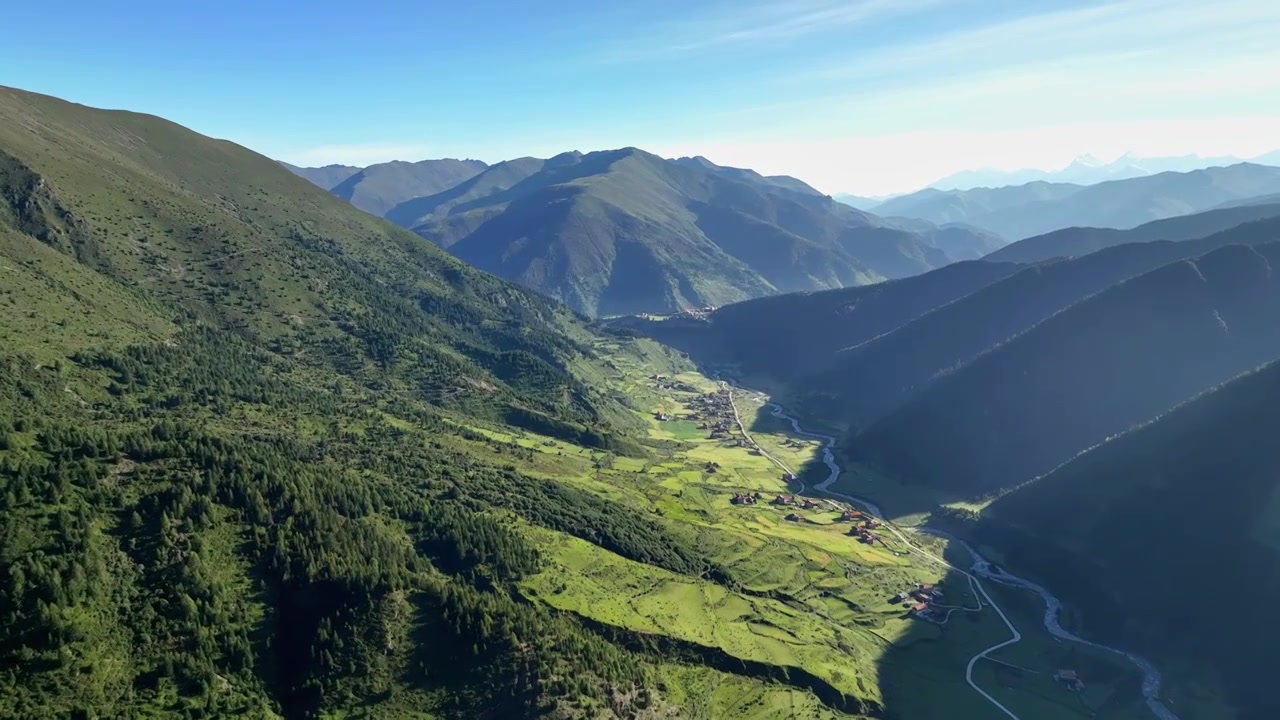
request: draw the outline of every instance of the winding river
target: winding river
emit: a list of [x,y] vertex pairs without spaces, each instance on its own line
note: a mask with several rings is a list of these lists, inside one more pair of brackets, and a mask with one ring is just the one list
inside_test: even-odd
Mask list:
[[[909,550],[942,566],[965,575],[1011,631],[1011,638],[984,649],[970,659],[966,668],[966,680],[969,685],[1008,717],[1021,720],[1019,716],[980,687],[973,679],[973,669],[977,662],[999,649],[1018,643],[1022,638],[1021,634],[987,592],[978,577],[1038,594],[1045,601],[1044,627],[1054,637],[1124,656],[1144,674],[1142,692],[1149,710],[1160,720],[1180,720],[1159,699],[1162,678],[1160,672],[1149,660],[1129,652],[1083,639],[1062,627],[1059,620],[1062,602],[1043,586],[994,567],[969,544],[940,531],[924,529],[918,532],[934,534],[960,544],[968,551],[974,562],[969,571],[959,568],[939,557],[912,544],[895,525],[886,521],[885,525]],[[804,430],[797,419],[775,403],[767,402],[773,416],[789,422],[795,434],[821,441],[822,460],[829,471],[828,476],[812,488],[820,493],[856,504],[883,520],[883,513],[877,505],[865,499],[830,490],[830,486],[838,479],[842,471],[835,459],[833,450],[836,440],[833,436]],[[732,400],[733,387],[726,382],[736,422],[743,436],[767,458],[786,472],[795,472],[779,459],[771,455],[752,440]]]

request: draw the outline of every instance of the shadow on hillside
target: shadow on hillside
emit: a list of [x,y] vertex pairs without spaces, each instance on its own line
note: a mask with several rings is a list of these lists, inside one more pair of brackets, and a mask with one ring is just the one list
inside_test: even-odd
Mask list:
[[[812,427],[800,417],[802,430],[830,435],[836,439],[834,459],[842,474],[828,489],[833,492],[864,499],[876,505],[890,517],[899,517],[928,514],[940,507],[943,502],[960,498],[941,498],[931,490],[898,483],[852,461],[841,451],[839,431],[816,425]],[[767,410],[761,412],[748,425],[748,432],[780,434],[797,441],[813,442],[816,438],[796,432],[789,422],[771,415]],[[794,470],[807,493],[821,494],[811,489],[830,478],[831,471],[824,461],[821,452],[802,467]],[[798,484],[788,489],[799,490]],[[841,500],[837,495],[831,498]]]
[[[1009,637],[1008,629],[988,607],[977,613],[955,609],[944,622],[908,617],[912,610],[899,601],[898,606],[907,625],[883,651],[877,663],[876,669],[886,709],[886,717],[932,720],[991,717],[993,708],[965,682],[966,665],[974,654]],[[965,575],[914,555],[913,564],[927,569],[944,595],[939,605],[978,608],[978,597]],[[940,552],[941,556],[956,567],[969,568],[971,560],[967,551],[957,545]],[[907,602],[914,606],[919,600],[910,597]],[[892,603],[894,598],[885,598],[885,603]]]

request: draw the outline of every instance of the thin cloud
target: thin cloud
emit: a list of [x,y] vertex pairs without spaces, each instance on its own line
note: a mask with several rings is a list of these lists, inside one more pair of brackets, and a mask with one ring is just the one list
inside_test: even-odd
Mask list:
[[950,33],[918,43],[899,45],[850,56],[844,62],[813,71],[826,80],[861,80],[896,76],[958,63],[969,65],[985,63],[1009,66],[1033,60],[1076,57],[1147,47],[1169,48],[1196,43],[1210,36],[1219,48],[1222,33],[1243,33],[1255,38],[1270,37],[1280,29],[1280,3],[1269,0],[1220,0],[1211,4],[1197,0],[1118,0],[1080,8],[1048,11]]
[[609,53],[604,59],[611,62],[623,62],[693,54],[705,50],[794,39],[815,33],[847,28],[892,16],[914,13],[942,4],[944,0],[793,0],[789,2],[767,2],[746,6],[739,4],[723,6],[714,14],[649,27],[643,38]]

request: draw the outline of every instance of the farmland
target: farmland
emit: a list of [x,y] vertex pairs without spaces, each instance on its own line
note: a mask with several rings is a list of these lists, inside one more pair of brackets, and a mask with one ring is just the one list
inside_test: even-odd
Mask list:
[[[991,612],[952,611],[945,625],[911,618],[894,596],[921,583],[943,583],[947,606],[977,607],[978,601],[965,578],[892,546],[859,542],[830,503],[774,505],[776,497],[792,493],[777,465],[744,442],[737,431],[713,432],[722,418],[707,412],[722,384],[685,368],[656,373],[652,359],[608,346],[597,349],[611,358],[610,386],[624,388],[653,445],[646,457],[625,457],[588,449],[532,434],[472,425],[478,439],[463,442],[474,455],[514,463],[524,472],[565,483],[650,513],[670,531],[687,539],[709,560],[726,571],[729,581],[691,577],[623,558],[582,539],[526,525],[523,530],[543,556],[541,571],[520,583],[525,597],[644,642],[698,655],[705,664],[736,662],[735,691],[723,690],[724,697],[752,696],[752,717],[792,717],[800,697],[805,711],[880,715],[887,709],[900,718],[986,717],[995,709],[964,682],[964,670],[970,656],[1008,637],[1006,626]],[[1002,588],[997,597],[1023,633],[1025,640],[979,663],[974,678],[990,692],[1028,717],[1075,717],[1146,718],[1132,670],[1120,658],[1087,656],[1054,640],[1041,628],[1033,596]],[[818,441],[789,435],[756,394],[738,393],[735,400],[756,444],[792,468],[817,467]],[[1052,674],[1070,662],[1093,681],[1078,694],[1053,681]],[[964,550],[922,535],[914,541],[963,568],[969,564]],[[692,684],[692,666],[666,664],[663,671]],[[760,497],[751,504],[733,504],[734,495]]]

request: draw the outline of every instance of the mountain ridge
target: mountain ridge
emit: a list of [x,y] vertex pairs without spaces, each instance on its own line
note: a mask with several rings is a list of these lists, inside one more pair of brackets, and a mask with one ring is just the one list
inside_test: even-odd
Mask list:
[[945,191],[931,188],[885,201],[875,209],[882,215],[914,217],[936,223],[963,222],[986,229],[1010,241],[1031,237],[1069,227],[1082,226],[1127,229],[1150,221],[1212,209],[1227,202],[1280,192],[1280,167],[1247,163],[1209,168],[1182,173],[1170,172],[1085,186],[1035,181],[1024,185],[962,191]]
[[453,189],[405,203],[388,215],[478,267],[526,284],[593,315],[680,311],[782,292],[854,285],[913,274],[965,257],[975,257],[999,242],[988,235],[963,227],[938,228],[918,221],[887,221],[837,203],[809,187],[694,158],[670,161],[636,148],[559,155],[550,161],[521,160],[519,170],[500,164]]

